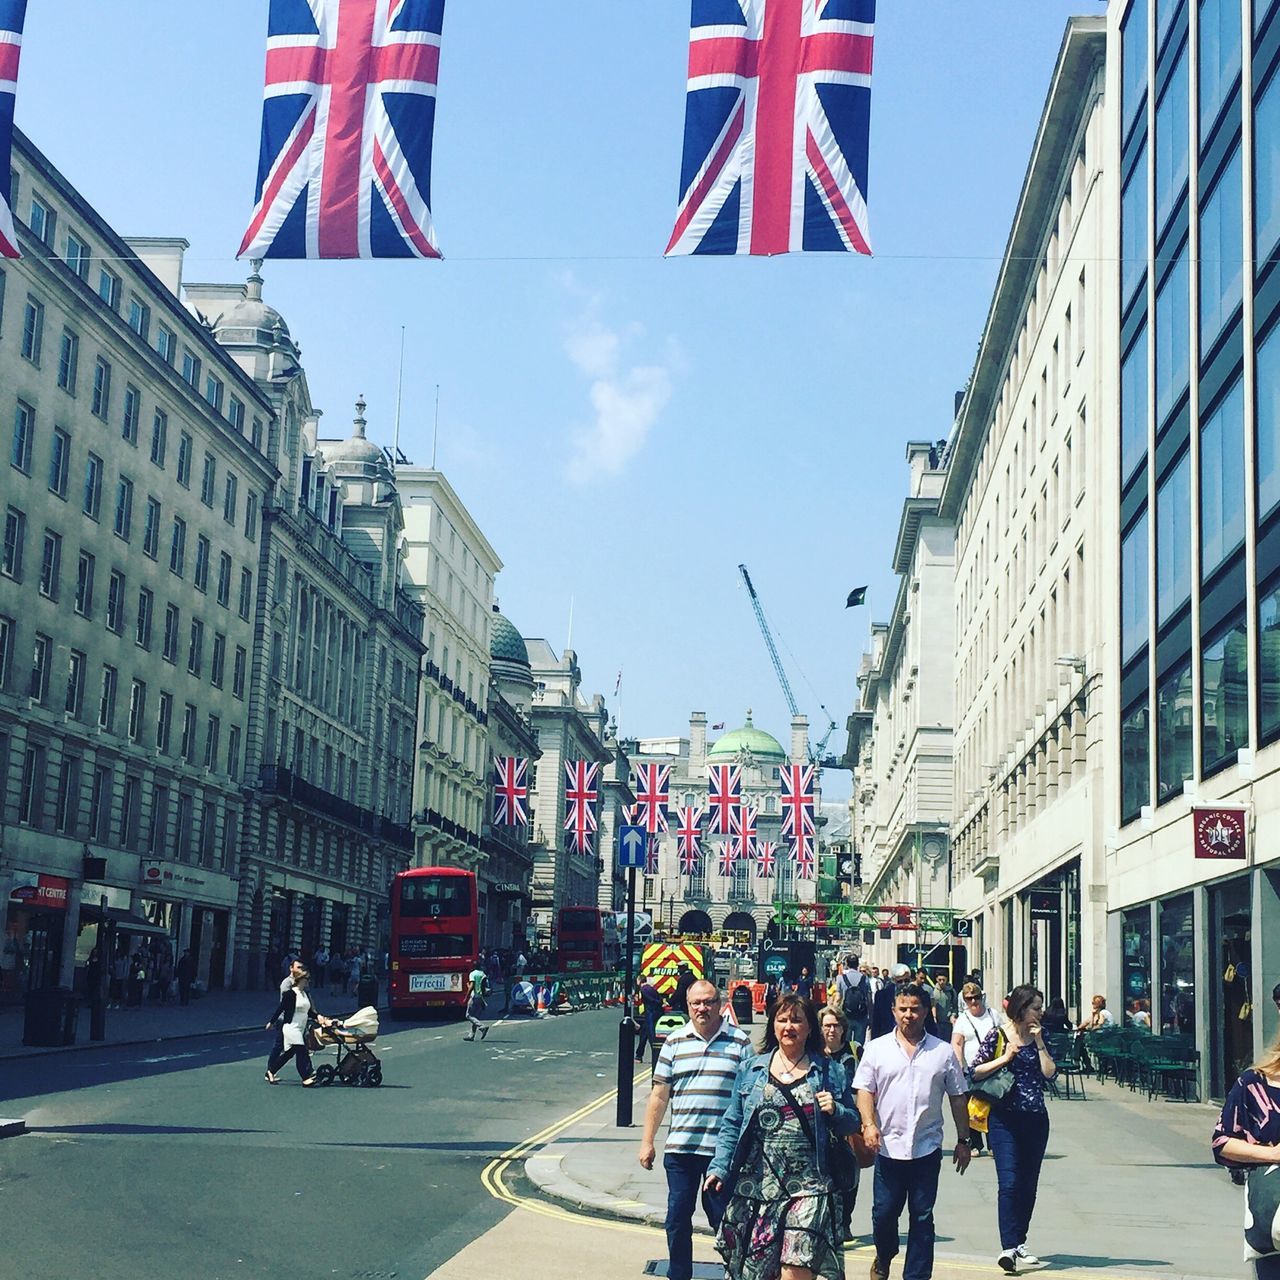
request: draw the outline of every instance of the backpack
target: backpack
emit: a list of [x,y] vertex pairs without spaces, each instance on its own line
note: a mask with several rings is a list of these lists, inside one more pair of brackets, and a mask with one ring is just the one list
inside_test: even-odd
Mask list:
[[476,984],[475,994],[483,998],[489,994],[490,986],[487,976],[482,975],[478,984]]
[[868,990],[868,983],[866,978],[856,984],[842,973],[837,982],[837,993],[841,996],[842,1008],[846,1016],[861,1021],[868,1017],[870,1009]]

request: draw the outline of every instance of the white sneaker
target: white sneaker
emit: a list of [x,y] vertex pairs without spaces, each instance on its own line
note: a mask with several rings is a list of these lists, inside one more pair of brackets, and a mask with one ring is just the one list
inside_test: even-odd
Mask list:
[[997,1262],[998,1266],[1005,1272],[1009,1274],[1016,1273],[1019,1260],[1016,1248],[1003,1251],[998,1257]]
[[1042,1260],[1035,1255],[1029,1252],[1024,1244],[1019,1246],[1014,1250],[1018,1263],[1025,1266],[1039,1266],[1043,1265]]

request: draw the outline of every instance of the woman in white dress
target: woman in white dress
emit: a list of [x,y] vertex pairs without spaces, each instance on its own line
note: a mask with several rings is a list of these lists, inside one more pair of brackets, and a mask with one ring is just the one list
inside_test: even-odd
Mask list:
[[316,1082],[306,1042],[307,1022],[313,1015],[321,1025],[329,1026],[332,1020],[319,1014],[313,1004],[308,992],[310,973],[304,968],[294,979],[294,987],[283,992],[277,1009],[267,1025],[268,1030],[279,1021],[282,1029],[282,1047],[269,1061],[265,1076],[267,1083],[278,1084],[278,1073],[290,1057],[294,1057],[303,1085],[310,1086]]
[[[961,989],[963,1008],[957,1015],[953,1027],[952,1046],[960,1065],[967,1075],[972,1066],[983,1038],[999,1025],[996,1015],[987,1007],[982,989],[976,983],[968,982]],[[983,1133],[971,1127],[970,1132],[970,1146],[975,1156],[981,1155],[983,1148]]]

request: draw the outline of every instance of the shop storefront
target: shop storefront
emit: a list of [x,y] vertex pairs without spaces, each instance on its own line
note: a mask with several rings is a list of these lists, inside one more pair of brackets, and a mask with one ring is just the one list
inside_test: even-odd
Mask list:
[[152,932],[166,939],[174,962],[188,949],[195,963],[196,980],[208,990],[223,989],[229,981],[234,906],[238,883],[224,874],[188,864],[144,859],[140,865],[140,888],[134,899],[134,914],[146,922]]
[[1024,980],[1010,973],[1006,991],[1021,980],[1029,981],[1043,992],[1046,1004],[1061,998],[1074,1017],[1081,1008],[1081,937],[1080,867],[1078,860],[1073,860],[1027,888],[1021,895],[1026,963]]
[[71,883],[68,878],[17,868],[12,874],[7,908],[3,946],[0,950],[0,997],[10,1000],[19,999],[23,992],[58,985]]

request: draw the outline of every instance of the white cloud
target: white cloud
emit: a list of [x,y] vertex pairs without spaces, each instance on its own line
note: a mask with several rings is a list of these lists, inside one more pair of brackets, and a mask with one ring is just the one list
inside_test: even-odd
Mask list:
[[590,381],[589,397],[595,420],[574,435],[574,451],[567,468],[568,479],[575,484],[585,484],[600,477],[617,475],[643,447],[654,424],[671,397],[671,380],[668,368],[661,365],[633,365],[627,368],[623,359],[623,335],[589,317],[566,339],[565,349],[570,359]]

